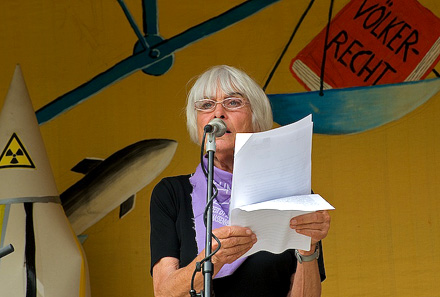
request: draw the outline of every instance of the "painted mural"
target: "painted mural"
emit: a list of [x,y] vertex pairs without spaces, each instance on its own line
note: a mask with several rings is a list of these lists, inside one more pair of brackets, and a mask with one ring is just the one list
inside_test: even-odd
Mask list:
[[[274,115],[275,121],[280,124],[292,123],[309,114],[313,114],[316,133],[331,134],[356,133],[371,129],[395,120],[410,112],[428,100],[432,95],[437,93],[440,82],[431,82],[430,92],[420,94],[416,89],[428,89],[423,85],[392,86],[373,90],[369,88],[356,90],[347,94],[345,90],[333,92],[324,99],[322,89],[354,87],[415,81],[425,78],[433,69],[440,59],[440,19],[416,1],[411,2],[375,1],[350,1],[315,38],[292,60],[290,68],[294,76],[308,89],[315,90],[321,89],[318,97],[316,93],[271,94],[272,103],[276,111]],[[175,52],[255,13],[276,1],[248,1],[166,40],[158,32],[158,14],[156,1],[142,1],[144,34],[142,34],[124,1],[118,1],[138,39],[134,46],[133,55],[127,58],[75,89],[59,97],[38,110],[37,117],[40,125],[70,109],[105,88],[133,73],[140,70],[149,75],[164,75],[173,65]],[[406,93],[410,98],[399,100],[382,100],[382,98],[402,98]],[[414,93],[408,93],[406,89],[412,89]],[[329,59],[325,59],[328,51]],[[349,98],[356,98],[354,102]]]
[[134,47],[133,55],[125,59],[106,71],[98,75],[91,80],[70,92],[60,97],[37,111],[37,115],[39,123],[43,123],[57,116],[64,111],[69,109],[103,89],[131,74],[140,70],[147,74],[154,75],[164,75],[173,65],[174,53],[189,45],[239,21],[255,13],[269,5],[280,0],[253,0],[247,1],[217,16],[188,29],[181,33],[171,38],[165,40],[159,33],[157,19],[158,15],[157,4],[156,0],[148,0],[142,1],[144,35],[134,21],[128,8],[123,0],[117,0],[123,10],[138,39]]
[[[263,85],[271,100],[276,124],[285,125],[312,113],[314,126],[312,187],[336,207],[330,233],[324,244],[328,277],[323,286],[324,296],[415,296],[419,291],[431,296],[440,290],[435,280],[440,276],[436,268],[440,263],[440,241],[432,236],[440,231],[440,222],[436,215],[440,207],[438,200],[440,159],[437,120],[440,111],[438,67],[440,50],[440,8],[436,0],[392,0],[295,1],[283,0],[215,1],[211,0],[181,1],[132,0],[102,1],[63,1],[45,0],[40,3],[0,3],[0,49],[2,53],[0,60],[0,98],[4,98],[16,63],[22,66],[48,152],[63,207],[76,235],[80,236],[89,263],[91,292],[95,296],[153,296],[149,265],[148,204],[152,188],[162,177],[193,172],[198,162],[198,148],[187,137],[183,112],[188,81],[214,64],[229,64],[243,69]],[[414,264],[408,254],[417,253],[425,246],[431,253],[430,261],[423,259]],[[13,162],[15,158],[7,158],[0,162]],[[375,261],[377,255],[386,255],[379,261]]]
[[[313,115],[316,133],[333,134],[359,133],[385,124],[400,118],[424,103],[439,91],[440,79],[429,81],[419,81],[433,71],[440,58],[440,19],[416,1],[363,1],[350,1],[307,46],[303,48],[291,62],[290,69],[292,73],[307,89],[320,92],[284,94],[270,94],[271,102],[274,107],[274,120],[280,124],[286,124],[294,122],[309,114]],[[409,85],[408,81],[418,81]]]

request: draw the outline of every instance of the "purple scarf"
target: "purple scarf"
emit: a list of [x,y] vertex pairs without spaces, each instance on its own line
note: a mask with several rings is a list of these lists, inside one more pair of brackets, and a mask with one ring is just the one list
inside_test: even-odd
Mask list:
[[[190,182],[193,187],[193,191],[191,194],[195,225],[197,247],[199,254],[205,247],[206,229],[203,220],[203,215],[206,204],[207,186],[207,179],[203,172],[200,164],[199,164],[193,176],[190,177]],[[215,167],[214,168],[214,183],[218,190],[218,194],[213,203],[213,217],[212,230],[229,225],[229,205],[231,196],[232,174]],[[239,267],[246,258],[241,258],[230,264],[225,264],[214,278],[219,278],[230,275]],[[205,169],[207,166],[207,158],[203,158]]]

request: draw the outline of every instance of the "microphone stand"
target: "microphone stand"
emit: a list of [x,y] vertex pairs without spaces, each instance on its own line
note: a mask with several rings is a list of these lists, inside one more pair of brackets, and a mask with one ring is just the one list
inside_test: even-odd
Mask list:
[[[212,278],[214,270],[213,264],[211,258],[209,257],[212,251],[212,223],[213,203],[209,203],[208,208],[206,222],[206,231],[205,252],[205,256],[209,259],[203,263],[204,285],[204,296],[211,297],[212,287],[211,289],[212,282]],[[207,202],[208,204],[213,194],[213,187],[214,165],[214,156],[216,149],[215,137],[214,133],[207,133],[206,149],[208,156],[208,164],[207,195]]]

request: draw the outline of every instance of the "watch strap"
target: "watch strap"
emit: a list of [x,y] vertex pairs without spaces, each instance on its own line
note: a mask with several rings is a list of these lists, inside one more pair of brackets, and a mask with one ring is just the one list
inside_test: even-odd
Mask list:
[[319,247],[319,243],[316,243],[315,250],[313,254],[309,255],[301,255],[298,250],[295,250],[295,255],[297,259],[300,264],[304,262],[309,262],[319,258],[320,251]]

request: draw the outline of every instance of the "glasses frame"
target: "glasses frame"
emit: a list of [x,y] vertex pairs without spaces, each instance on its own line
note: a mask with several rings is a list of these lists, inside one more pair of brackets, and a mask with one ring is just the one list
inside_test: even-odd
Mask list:
[[[196,100],[194,103],[194,109],[200,112],[213,112],[216,108],[217,104],[221,104],[224,109],[228,111],[234,111],[242,108],[248,104],[250,103],[244,98],[231,96],[231,97],[224,98],[223,100],[219,101],[207,98]],[[225,106],[225,101],[233,99],[237,99],[243,102],[244,103],[240,106],[235,108],[230,108]],[[197,102],[212,102],[214,106],[210,109],[200,109],[196,107]]]

